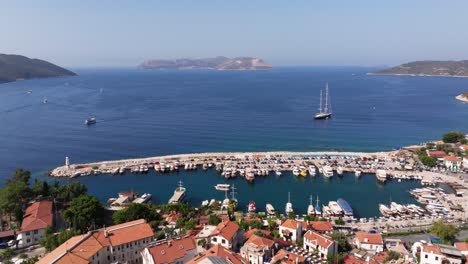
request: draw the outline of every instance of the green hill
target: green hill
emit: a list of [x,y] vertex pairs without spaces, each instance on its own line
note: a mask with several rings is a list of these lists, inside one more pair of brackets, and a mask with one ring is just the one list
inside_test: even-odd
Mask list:
[[18,55],[14,55],[0,54],[0,82],[9,82],[23,79],[44,78],[55,77],[68,76],[72,76],[76,75],[75,73],[43,60],[35,59],[31,59],[24,56]]
[[468,76],[468,60],[463,60],[461,61],[417,61],[404,64],[388,69],[380,70],[375,72],[369,73],[372,74],[402,75],[423,75],[440,76],[459,77],[464,76]]

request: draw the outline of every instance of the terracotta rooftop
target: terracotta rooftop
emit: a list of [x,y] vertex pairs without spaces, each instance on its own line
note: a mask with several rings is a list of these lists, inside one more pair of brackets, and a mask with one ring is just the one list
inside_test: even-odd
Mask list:
[[439,246],[438,245],[428,244],[423,244],[422,247],[422,251],[428,253],[441,254],[441,251]]
[[21,232],[24,232],[41,229],[45,229],[48,226],[52,226],[53,222],[52,205],[52,201],[40,201],[32,204],[26,209],[22,223],[21,228]]
[[271,232],[267,230],[263,230],[254,228],[249,230],[245,232],[244,233],[244,238],[248,240],[253,234],[254,236],[254,233],[258,231],[262,232],[264,237],[270,237],[271,233]]
[[459,161],[460,159],[459,157],[451,156],[446,156],[445,155],[444,160],[449,161]]
[[326,248],[330,247],[333,243],[334,242],[332,238],[328,236],[317,233],[310,230],[305,233],[304,238],[322,247],[322,248]]
[[321,232],[325,232],[332,231],[333,229],[332,223],[327,221],[312,221],[308,223],[313,230]]
[[297,230],[299,225],[303,225],[301,224],[303,223],[296,220],[292,219],[288,219],[284,221],[281,225],[283,227],[285,227],[291,229]]
[[200,255],[189,261],[187,264],[208,263],[219,263],[240,264],[248,264],[249,262],[242,258],[240,254],[235,253],[219,245],[215,245]]
[[446,153],[443,151],[433,150],[429,150],[428,153],[429,156],[436,158],[442,158],[446,156]]
[[302,263],[305,261],[305,257],[302,256],[283,249],[279,250],[273,258],[272,257],[271,263],[280,263],[291,264]]
[[347,255],[343,260],[344,263],[347,264],[377,264],[377,262],[373,260],[371,260],[368,262],[357,257],[353,255]]
[[362,232],[357,232],[355,235],[357,240],[362,244],[378,244],[383,245],[383,240],[381,235],[379,234],[373,234]]
[[211,234],[211,236],[218,235],[226,239],[227,240],[231,240],[237,232],[239,230],[239,226],[235,223],[230,221],[224,221],[220,223],[219,223],[217,227],[215,228]]
[[264,247],[270,248],[274,245],[274,241],[267,238],[261,237],[256,235],[252,235],[244,244],[244,246],[248,246],[253,247],[260,249],[266,248]]
[[453,245],[461,251],[463,252],[464,251],[468,251],[468,243],[466,242],[457,242]]
[[153,246],[147,248],[151,255],[155,264],[171,263],[175,263],[176,261],[185,257],[188,251],[194,250],[196,248],[195,239],[192,237],[186,237],[184,238],[175,240],[171,240],[165,243]]
[[89,232],[86,234],[73,237],[48,254],[37,263],[40,264],[60,264],[71,263],[75,264],[88,263],[88,259],[104,247],[109,246],[117,246],[146,238],[151,238],[154,234],[149,224],[147,224],[145,220],[141,219]]

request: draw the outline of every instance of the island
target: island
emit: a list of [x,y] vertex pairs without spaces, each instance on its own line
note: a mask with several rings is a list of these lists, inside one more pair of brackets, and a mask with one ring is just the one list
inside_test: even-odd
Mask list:
[[73,72],[65,69],[46,61],[38,59],[34,59],[28,58],[24,56],[18,55],[0,54],[0,83],[9,82],[20,80],[39,78],[61,77],[64,76],[72,76],[77,75]]
[[422,76],[434,76],[457,77],[468,77],[468,60],[456,61],[434,61],[428,60],[426,61],[419,61],[411,62],[394,67],[389,69],[380,70],[373,72],[367,74],[371,75],[399,75]]
[[161,60],[157,59],[153,60],[147,60],[142,63],[137,67],[140,69],[201,69],[224,70],[260,70],[269,69],[273,67],[266,63],[261,59],[252,57],[242,57],[230,58],[219,56],[214,58],[210,58],[194,59],[184,58],[172,60]]
[[463,93],[455,97],[456,99],[464,102],[468,102],[468,92],[464,92],[466,93]]

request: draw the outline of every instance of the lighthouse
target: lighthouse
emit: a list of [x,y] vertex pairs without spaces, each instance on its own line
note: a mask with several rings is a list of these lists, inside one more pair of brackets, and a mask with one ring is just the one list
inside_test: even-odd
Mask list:
[[69,163],[69,158],[67,155],[65,158],[65,165],[68,169],[69,167],[70,164]]

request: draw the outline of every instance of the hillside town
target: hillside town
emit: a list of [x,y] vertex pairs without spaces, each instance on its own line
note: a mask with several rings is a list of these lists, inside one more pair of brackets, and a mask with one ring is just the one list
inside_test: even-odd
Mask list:
[[424,186],[411,192],[425,208],[415,205],[392,204],[390,208],[381,208],[382,216],[365,219],[357,219],[347,214],[353,210],[345,201],[334,202],[322,207],[314,206],[305,214],[295,213],[292,205],[287,205],[284,213],[267,207],[267,213],[256,209],[254,203],[249,205],[247,212],[239,210],[235,197],[221,202],[205,203],[198,208],[184,202],[183,197],[171,198],[167,204],[152,204],[150,193],[139,196],[133,191],[119,193],[119,197],[111,200],[109,206],[104,206],[94,197],[88,194],[86,186],[76,181],[70,181],[65,184],[42,182],[36,179],[32,183],[31,172],[18,168],[0,191],[1,226],[0,239],[0,256],[2,263],[68,263],[119,264],[214,263],[244,264],[283,263],[291,264],[328,263],[346,263],[350,264],[369,263],[466,263],[468,255],[468,227],[465,213],[468,145],[466,135],[455,132],[445,134],[442,142],[429,142],[421,146],[409,147],[405,151],[413,152],[418,157],[411,166],[418,166],[422,170],[455,179],[450,196],[436,186]]

